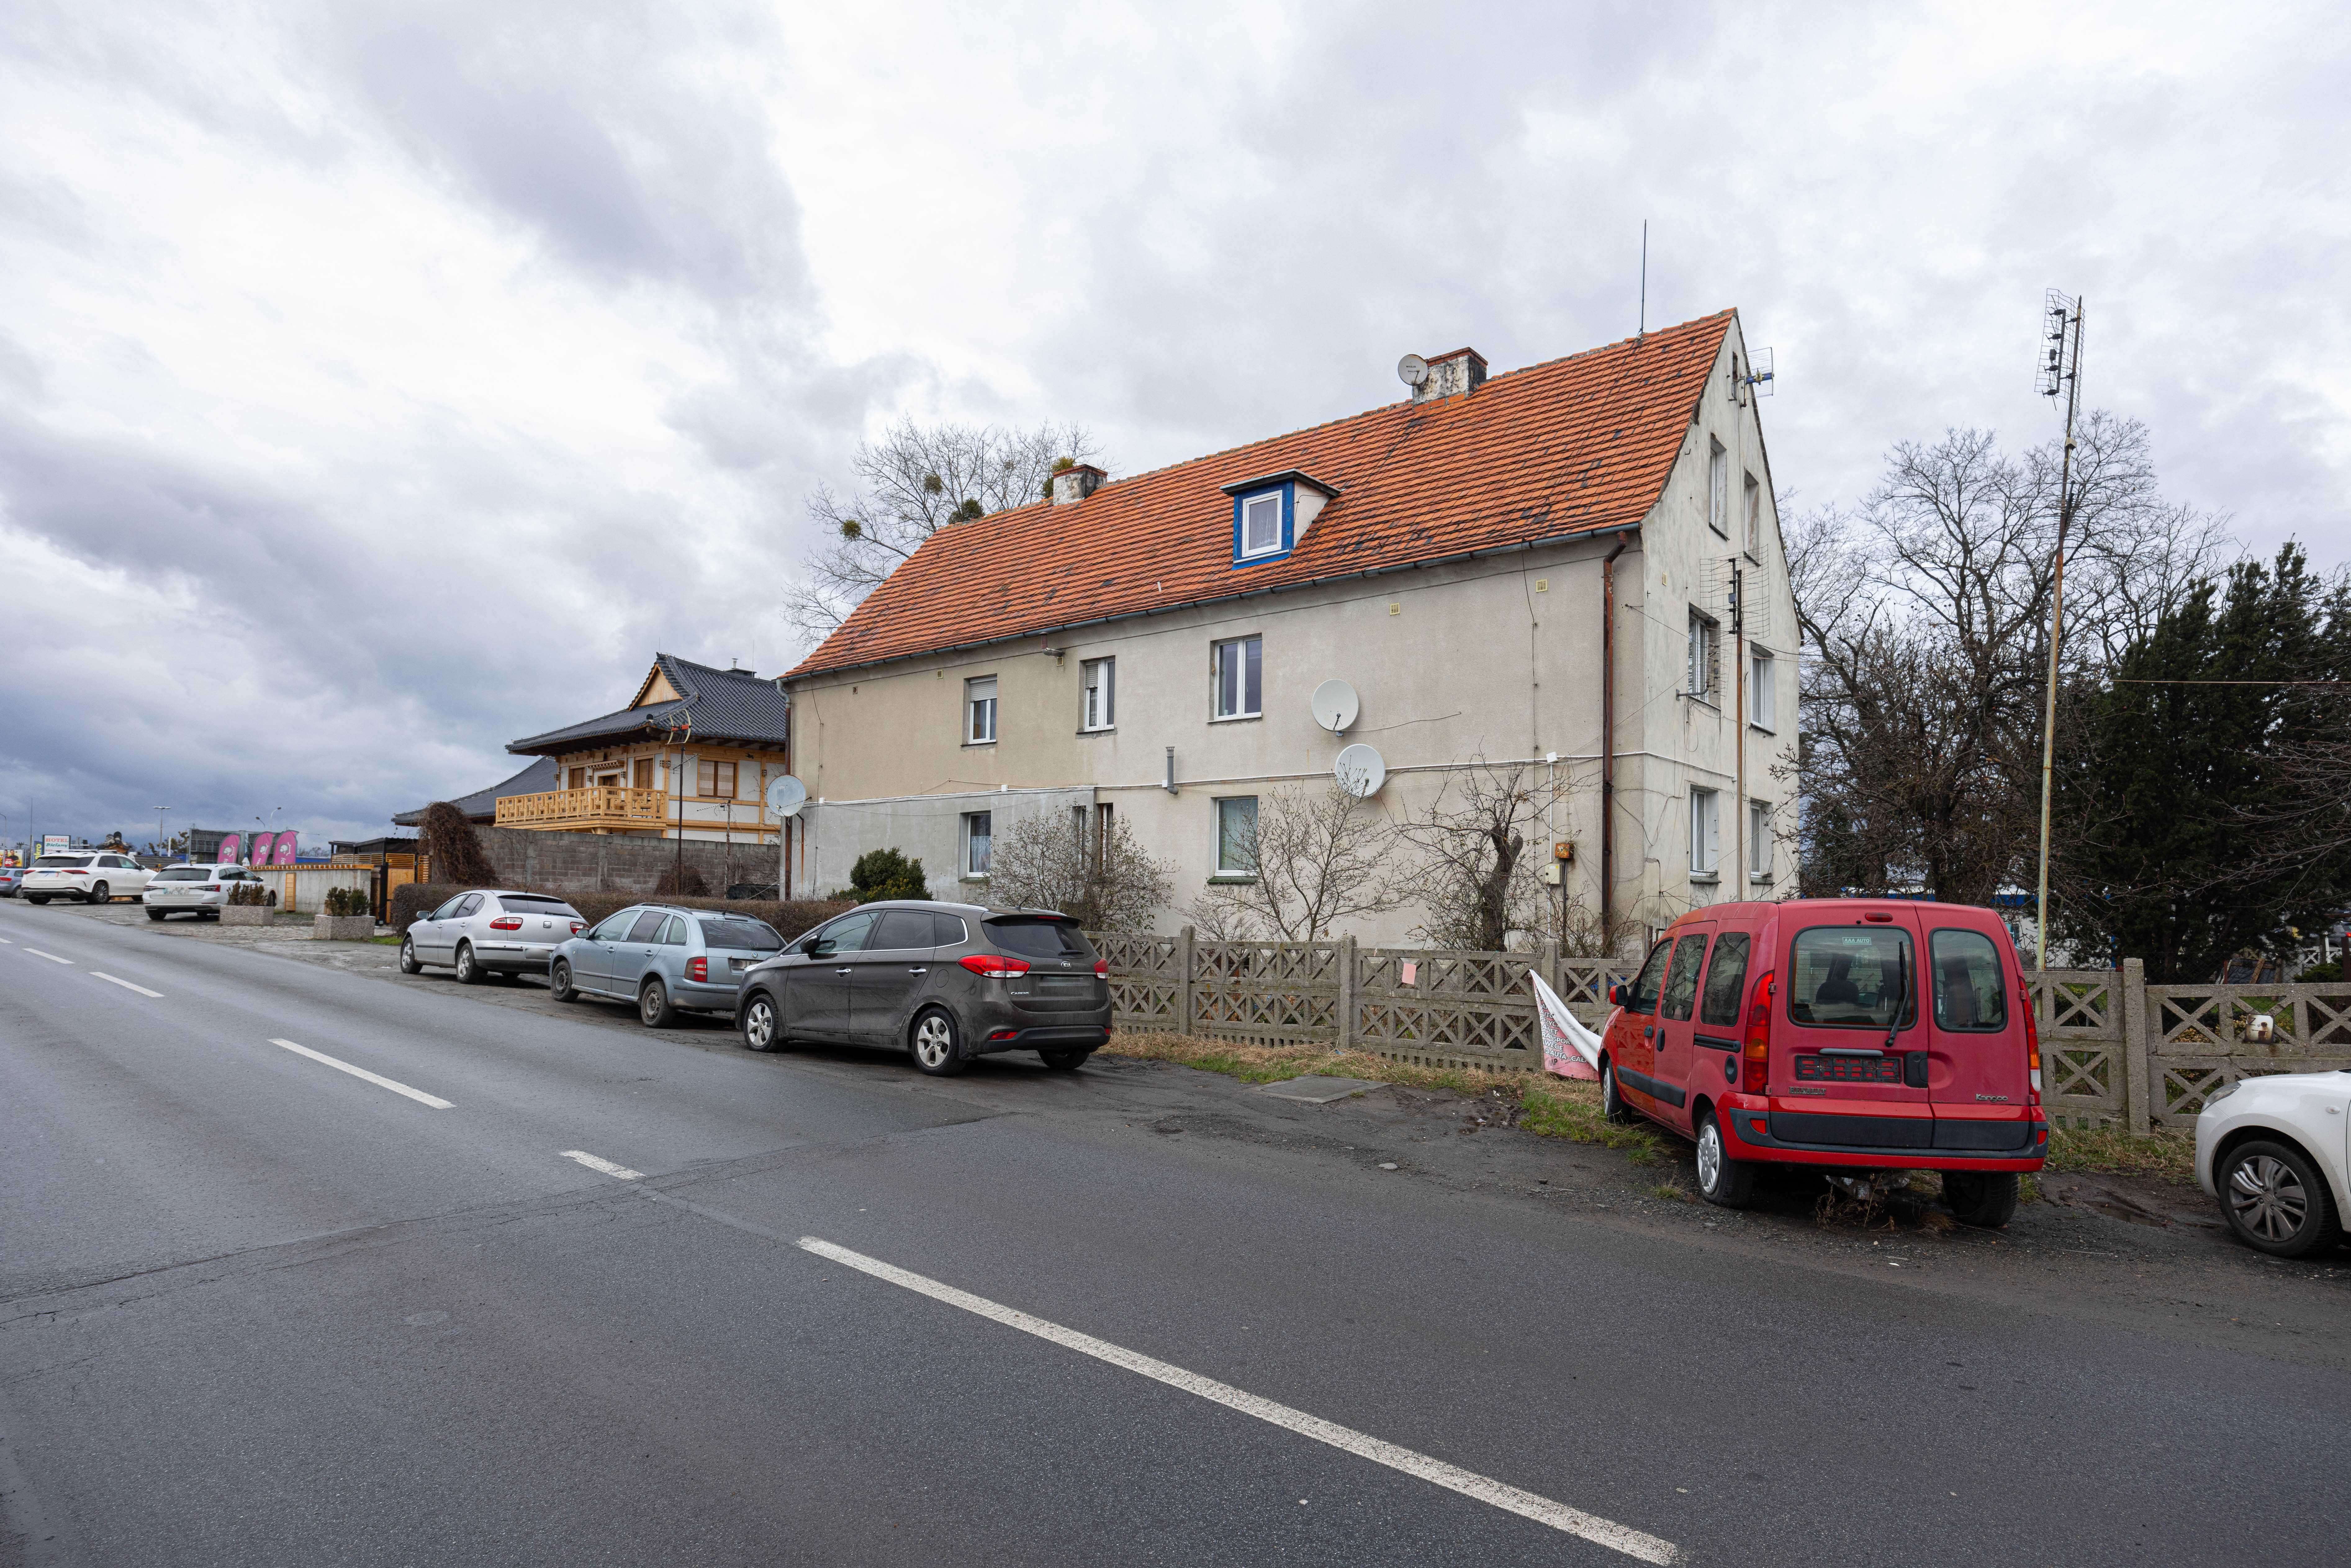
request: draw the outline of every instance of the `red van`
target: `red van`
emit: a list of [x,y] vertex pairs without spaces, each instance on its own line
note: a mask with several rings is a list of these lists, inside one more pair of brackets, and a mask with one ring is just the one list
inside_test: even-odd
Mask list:
[[1699,1188],[1709,1202],[1737,1207],[1750,1200],[1761,1165],[1794,1165],[1847,1173],[1925,1169],[1941,1171],[1948,1205],[1963,1223],[1999,1227],[2014,1212],[2020,1174],[2041,1169],[2047,1145],[2037,1031],[2020,962],[2003,924],[1985,908],[1896,899],[1836,899],[1718,904],[1679,917],[1648,955],[1636,980],[1614,988],[1600,1066],[1606,1113],[1617,1122],[1643,1115],[1696,1142]]

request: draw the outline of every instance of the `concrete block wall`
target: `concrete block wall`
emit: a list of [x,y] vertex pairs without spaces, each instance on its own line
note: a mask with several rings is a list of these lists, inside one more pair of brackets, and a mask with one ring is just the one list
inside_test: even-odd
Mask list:
[[[526,886],[568,891],[646,894],[655,891],[662,877],[679,863],[681,844],[669,839],[481,827],[475,829],[482,847],[502,880]],[[729,847],[722,842],[688,840],[682,845],[684,863],[699,871],[713,894],[720,894],[730,883],[767,883],[777,880],[779,861],[775,847],[745,840]]]

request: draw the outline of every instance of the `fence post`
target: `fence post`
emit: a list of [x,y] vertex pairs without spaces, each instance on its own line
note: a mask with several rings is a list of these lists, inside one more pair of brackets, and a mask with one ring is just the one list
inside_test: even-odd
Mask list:
[[2150,1032],[2143,960],[2133,957],[2123,960],[2120,1008],[2122,1013],[2126,1116],[2130,1132],[2135,1135],[2147,1136],[2153,1129],[2149,1096],[2152,1068],[2149,1053]]
[[1537,970],[1546,986],[1564,998],[1564,992],[1560,944],[1555,938],[1539,939],[1537,949]]
[[1356,938],[1351,934],[1340,940],[1337,1004],[1337,1049],[1343,1052],[1353,1050],[1358,1031],[1355,1002],[1357,950]]
[[1177,946],[1179,1031],[1186,1037],[1195,1034],[1196,1013],[1194,990],[1196,928],[1187,924],[1181,929]]

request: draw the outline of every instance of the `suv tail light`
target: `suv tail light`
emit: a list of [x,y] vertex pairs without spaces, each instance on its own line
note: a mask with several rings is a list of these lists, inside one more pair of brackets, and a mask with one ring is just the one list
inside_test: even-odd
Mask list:
[[490,928],[502,931],[520,930],[523,923],[518,916],[504,915],[490,922]]
[[1093,972],[1098,978],[1108,978],[1108,966],[1106,960],[1098,958],[1093,967]]
[[974,954],[962,956],[958,961],[961,967],[985,978],[1007,978],[1026,974],[1030,967],[1027,960],[989,954]]
[[1775,988],[1775,975],[1768,970],[1757,984],[1748,1015],[1741,1050],[1741,1071],[1740,1092],[1758,1095],[1766,1092],[1769,1072],[1771,1007]]
[[[2043,1077],[2042,1060],[2035,1009],[2029,1004],[2024,1018],[2025,1037],[2030,1084],[2030,1103],[2036,1106],[2042,1103]],[[2031,999],[2029,990],[2026,994],[2029,1003]]]
[[706,983],[708,978],[707,959],[704,956],[696,956],[688,960],[686,967],[686,974],[689,980],[699,983]]

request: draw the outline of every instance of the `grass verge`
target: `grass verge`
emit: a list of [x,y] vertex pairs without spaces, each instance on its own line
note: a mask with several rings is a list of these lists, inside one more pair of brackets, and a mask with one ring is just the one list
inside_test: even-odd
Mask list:
[[2089,1130],[2053,1128],[2045,1164],[2050,1171],[2115,1174],[2153,1176],[2182,1182],[2193,1182],[2194,1138],[2163,1131],[2143,1138],[2120,1129]]

